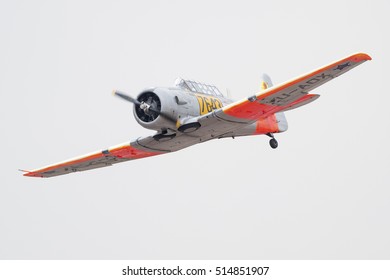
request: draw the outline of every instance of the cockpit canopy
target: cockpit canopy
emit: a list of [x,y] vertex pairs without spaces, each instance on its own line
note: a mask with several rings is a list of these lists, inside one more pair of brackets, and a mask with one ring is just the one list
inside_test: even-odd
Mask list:
[[220,91],[216,86],[206,84],[194,81],[189,80],[185,80],[181,78],[177,78],[175,82],[175,86],[197,93],[202,93],[208,95],[223,97],[223,95]]

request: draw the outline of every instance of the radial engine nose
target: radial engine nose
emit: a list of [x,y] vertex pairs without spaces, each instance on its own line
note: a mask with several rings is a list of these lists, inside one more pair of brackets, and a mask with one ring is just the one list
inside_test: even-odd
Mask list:
[[137,99],[140,103],[140,105],[139,106],[135,105],[135,113],[138,118],[143,122],[147,123],[152,122],[160,115],[161,109],[161,101],[159,97],[153,92],[145,92],[141,94],[140,94]]

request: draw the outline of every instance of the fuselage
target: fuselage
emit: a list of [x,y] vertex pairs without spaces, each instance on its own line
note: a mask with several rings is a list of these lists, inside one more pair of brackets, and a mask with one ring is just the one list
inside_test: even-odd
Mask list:
[[[224,96],[216,87],[198,83],[192,82],[188,85],[188,81],[181,80],[173,87],[159,87],[146,89],[138,95],[137,100],[142,101],[147,101],[163,113],[162,114],[153,116],[153,114],[145,115],[145,112],[134,106],[134,116],[139,124],[146,128],[158,131],[158,132],[165,131],[177,132],[179,126],[189,122],[193,119],[200,116],[205,115],[217,110],[223,110],[222,108],[234,102],[235,101]],[[245,127],[235,131],[225,131],[219,135],[212,135],[219,138],[252,135],[283,132],[287,130],[287,121],[283,113],[277,113],[250,123]],[[206,136],[204,135],[197,135],[195,132],[194,136]]]

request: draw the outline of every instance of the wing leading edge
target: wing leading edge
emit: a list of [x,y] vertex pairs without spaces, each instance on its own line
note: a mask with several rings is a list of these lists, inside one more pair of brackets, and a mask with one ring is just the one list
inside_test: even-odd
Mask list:
[[160,151],[153,151],[149,149],[143,149],[135,142],[131,143],[126,143],[111,147],[105,150],[99,151],[65,161],[38,169],[29,171],[23,174],[24,176],[37,177],[51,177],[81,171],[110,166],[117,163],[158,155],[164,153]]

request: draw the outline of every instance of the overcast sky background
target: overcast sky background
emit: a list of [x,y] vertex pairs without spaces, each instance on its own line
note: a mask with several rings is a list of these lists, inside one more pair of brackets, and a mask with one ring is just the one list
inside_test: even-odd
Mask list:
[[[0,188],[0,259],[390,259],[390,168],[389,51],[389,1],[94,1],[38,1],[1,1],[0,8],[0,132],[1,155]],[[267,72],[277,84],[356,52],[367,52],[373,59],[314,91],[322,96],[312,104],[286,113],[290,130],[277,136],[279,148],[272,151],[265,136],[218,140],[195,146],[176,153],[124,163],[111,167],[46,179],[23,177],[18,168],[33,169],[154,133],[139,126],[133,118],[131,105],[111,95],[112,89],[119,89],[135,95],[149,86],[171,86],[177,76],[214,84],[224,90],[228,88],[235,99],[247,97],[259,91],[261,73]]]

